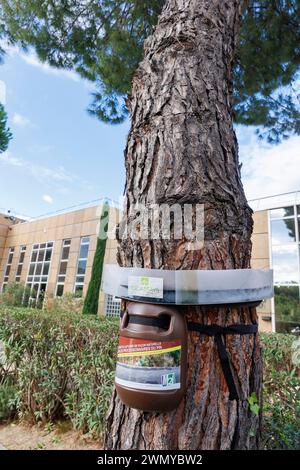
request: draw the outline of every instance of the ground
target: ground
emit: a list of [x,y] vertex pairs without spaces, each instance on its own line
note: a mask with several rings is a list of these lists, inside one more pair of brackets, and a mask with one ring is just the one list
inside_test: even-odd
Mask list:
[[71,426],[67,423],[61,423],[51,426],[42,427],[38,425],[31,426],[25,423],[12,423],[8,424],[0,424],[0,451],[2,447],[9,450],[53,450],[96,450],[101,448],[100,442],[92,439],[88,436],[83,435],[71,429]]

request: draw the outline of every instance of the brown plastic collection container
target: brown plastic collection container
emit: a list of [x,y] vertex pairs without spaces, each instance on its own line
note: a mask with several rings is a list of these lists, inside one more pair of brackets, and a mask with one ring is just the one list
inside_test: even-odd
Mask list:
[[173,410],[177,407],[185,394],[187,367],[187,330],[184,315],[176,308],[136,302],[128,302],[126,310],[121,320],[119,344],[115,383],[118,395],[123,403],[130,407],[146,411],[153,411],[164,412]]

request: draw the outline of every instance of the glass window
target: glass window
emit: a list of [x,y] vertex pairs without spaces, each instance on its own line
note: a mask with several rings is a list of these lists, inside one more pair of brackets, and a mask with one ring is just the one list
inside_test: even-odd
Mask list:
[[41,308],[43,306],[44,298],[44,294],[47,288],[48,277],[49,273],[50,262],[52,254],[52,248],[48,248],[46,251],[46,245],[50,245],[45,243],[44,243],[40,245],[36,244],[33,246],[33,250],[27,278],[27,284],[31,284],[32,278],[34,281],[34,285],[32,289],[29,297],[28,304],[34,306]]
[[84,244],[86,245],[81,245],[79,257],[79,259],[86,259],[88,256],[89,245],[88,245]]
[[272,251],[272,257],[274,273],[274,284],[276,285],[299,284],[298,256],[297,249],[297,244],[291,245],[273,246]]
[[22,264],[19,264],[17,268],[17,271],[16,276],[20,276],[22,272]]
[[270,215],[271,219],[277,218],[281,218],[294,216],[294,206],[289,206],[289,207],[274,209],[270,211]]
[[282,220],[271,220],[271,236],[273,245],[277,245],[296,242],[296,238],[295,223],[294,219],[286,219]]
[[68,239],[67,240],[63,240],[62,247],[60,264],[59,266],[57,283],[56,290],[56,295],[59,296],[63,295],[64,289],[64,285],[67,271],[70,248],[71,241],[72,240]]
[[65,275],[67,270],[67,263],[68,265],[67,261],[62,261],[60,264],[59,275]]
[[9,276],[11,268],[11,265],[7,265],[6,269],[5,276]]
[[84,275],[86,271],[86,267],[87,261],[85,260],[79,260],[78,265],[77,274],[80,275]]
[[76,295],[79,291],[82,294],[85,278],[85,277],[89,247],[90,237],[82,237],[81,240],[78,259],[77,269],[75,283],[75,291]]
[[14,248],[10,247],[8,252],[7,263],[4,271],[4,275],[2,287],[2,291],[4,291],[9,280],[9,275],[11,271],[11,267],[13,259],[14,252]]
[[70,247],[64,247],[62,251],[62,260],[68,260],[69,257]]
[[49,270],[50,264],[49,262],[45,262],[43,268],[43,273],[42,271],[43,276],[47,275],[49,274]]
[[36,266],[35,275],[40,275],[42,271],[43,263],[37,263]]
[[290,333],[293,328],[299,326],[300,318],[299,288],[300,287],[291,285],[289,286],[275,286],[274,291],[276,322],[276,331],[283,333]]
[[56,292],[56,296],[59,297],[63,295],[64,289],[64,285],[60,284],[58,284],[57,287]]
[[33,276],[32,275],[34,274],[35,264],[31,264],[29,270],[29,275]]
[[83,286],[76,286],[75,289],[75,295],[78,297],[82,297],[83,293]]

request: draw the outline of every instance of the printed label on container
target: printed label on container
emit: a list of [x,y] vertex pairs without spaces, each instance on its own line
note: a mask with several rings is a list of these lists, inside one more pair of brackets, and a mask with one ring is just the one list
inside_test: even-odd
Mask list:
[[143,276],[128,276],[128,296],[135,296],[153,298],[158,298],[163,299],[163,278],[158,278]]
[[181,349],[181,341],[178,339],[166,341],[147,340],[134,338],[129,338],[121,336],[119,340],[118,356],[115,380],[117,384],[132,388],[143,390],[154,390],[159,391],[180,389],[180,371]]

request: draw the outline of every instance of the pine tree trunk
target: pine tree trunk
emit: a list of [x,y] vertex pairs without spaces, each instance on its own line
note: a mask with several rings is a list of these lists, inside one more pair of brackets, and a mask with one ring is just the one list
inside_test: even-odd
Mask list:
[[[240,0],[167,0],[156,28],[145,44],[145,57],[135,74],[129,105],[132,117],[132,124],[125,153],[127,177],[126,181],[127,219],[134,217],[129,211],[137,201],[148,205],[155,203],[203,203],[205,207],[205,241],[202,250],[187,251],[185,243],[174,240],[120,240],[118,257],[120,265],[168,269],[237,269],[250,267],[252,220],[252,213],[247,204],[240,178],[237,140],[233,129],[231,76],[240,23]],[[124,406],[114,393],[108,415],[105,442],[105,449],[255,449],[259,446],[260,418],[250,413],[247,398],[254,391],[261,401],[262,365],[259,338],[252,335],[229,335],[224,338],[241,398],[239,402],[229,400],[229,394],[213,338],[189,332],[187,394],[176,411],[168,413],[144,413]],[[210,307],[185,307],[185,313],[189,320],[210,324],[229,325],[235,323],[253,323],[257,321],[256,309],[248,307],[222,308]]]

